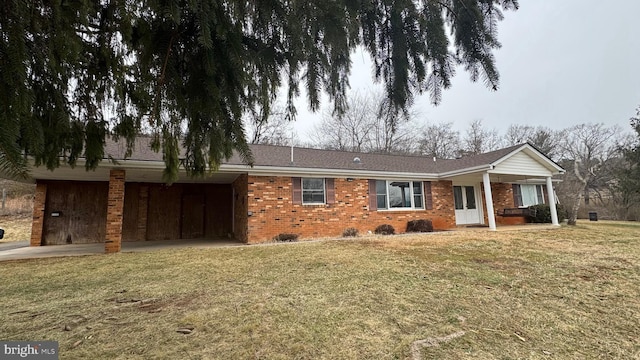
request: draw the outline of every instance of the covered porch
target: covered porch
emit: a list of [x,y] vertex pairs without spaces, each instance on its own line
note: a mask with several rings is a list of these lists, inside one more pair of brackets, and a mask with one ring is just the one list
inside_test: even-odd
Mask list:
[[[528,206],[527,200],[534,196],[533,204],[549,204],[552,226],[559,226],[555,195],[553,187],[553,175],[565,173],[562,168],[531,146],[526,146],[491,163],[462,171],[452,171],[448,174],[444,174],[445,179],[452,181],[453,188],[456,225],[486,225],[490,230],[497,231],[497,225],[516,225],[516,221],[509,221],[510,216],[517,217],[519,213],[524,215],[519,218],[524,219],[525,210]],[[535,195],[513,191],[530,184],[534,186]]]

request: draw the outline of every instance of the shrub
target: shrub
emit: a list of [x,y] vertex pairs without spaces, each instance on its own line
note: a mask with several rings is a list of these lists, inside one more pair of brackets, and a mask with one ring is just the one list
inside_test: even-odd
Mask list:
[[[551,214],[549,205],[545,204],[541,204],[532,206],[528,208],[535,211],[535,216],[530,216],[529,218],[532,223],[551,223]],[[557,210],[558,220],[560,223],[566,219],[566,210],[560,205],[556,206]]]
[[358,230],[355,228],[351,227],[345,229],[342,234],[343,237],[356,237],[358,234]]
[[412,220],[407,223],[407,227],[406,232],[433,232],[433,225],[431,220],[425,219],[420,219],[418,220]]
[[556,205],[558,216],[558,221],[561,222],[562,222],[567,219],[568,215],[568,211],[561,205],[560,204]]
[[384,235],[391,235],[395,233],[395,229],[391,225],[387,224],[384,224],[377,226],[374,231],[375,234]]
[[293,242],[297,241],[299,236],[298,234],[286,233],[280,233],[273,238],[274,241],[279,242]]

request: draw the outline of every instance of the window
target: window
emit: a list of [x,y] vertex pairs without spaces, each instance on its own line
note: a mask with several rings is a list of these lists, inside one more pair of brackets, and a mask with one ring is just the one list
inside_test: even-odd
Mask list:
[[455,210],[459,210],[464,209],[464,205],[462,191],[462,187],[458,186],[454,186],[453,188],[454,192],[454,200]]
[[545,204],[545,193],[543,185],[527,184],[513,184],[514,204],[518,207],[526,207],[539,204]]
[[424,202],[423,181],[395,181],[375,180],[377,210],[378,209],[424,209]]
[[323,178],[302,178],[302,204],[325,204],[325,186]]

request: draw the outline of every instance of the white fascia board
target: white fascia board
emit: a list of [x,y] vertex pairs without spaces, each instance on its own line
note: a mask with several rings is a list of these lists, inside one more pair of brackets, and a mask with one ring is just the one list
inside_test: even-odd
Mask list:
[[100,163],[99,167],[110,167],[128,169],[126,168],[145,169],[157,169],[164,170],[165,166],[164,162],[153,161],[135,160],[115,160],[115,163],[109,160],[105,160]]
[[[519,180],[509,183],[526,185],[528,184],[545,185],[546,183],[546,178],[531,178],[529,179]],[[552,179],[553,184],[554,183],[560,183],[564,181],[560,179]]]
[[[327,176],[342,177],[370,178],[385,179],[426,179],[437,180],[438,175],[431,173],[388,172],[380,171],[310,168],[281,167],[259,166],[251,167],[247,165],[221,164],[219,168],[216,172],[229,173],[248,173],[249,175],[266,176],[316,176],[329,177]],[[109,160],[105,159],[97,166],[101,168],[140,169],[159,170],[163,170],[165,166],[164,162],[156,161],[134,160],[118,160],[114,163]],[[84,167],[85,163],[85,159],[78,159],[76,163],[76,167]]]
[[364,170],[338,169],[310,168],[281,167],[259,166],[250,167],[246,165],[230,165],[224,164],[220,166],[220,170],[231,171],[239,171],[246,172],[250,175],[261,176],[298,176],[303,177],[307,176],[326,177],[348,177],[374,179],[426,179],[437,180],[438,174],[427,173],[391,172]]
[[[162,169],[166,168],[164,162],[155,161],[135,160],[116,160],[113,162],[108,159],[104,159],[96,166],[99,168],[120,168],[125,169],[129,168],[144,169]],[[75,167],[84,167],[87,161],[83,158],[81,158],[76,161]],[[71,167],[65,163],[61,163],[59,167]],[[30,165],[33,167],[34,163],[33,159],[30,159]]]
[[474,167],[461,169],[443,173],[439,174],[438,178],[447,178],[457,176],[470,174],[475,173],[488,171],[493,169],[493,165],[482,165]]

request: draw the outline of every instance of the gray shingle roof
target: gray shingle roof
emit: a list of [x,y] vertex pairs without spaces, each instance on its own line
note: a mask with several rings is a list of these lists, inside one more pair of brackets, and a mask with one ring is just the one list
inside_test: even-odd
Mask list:
[[[255,159],[254,166],[267,167],[333,169],[415,173],[438,174],[492,164],[525,144],[519,144],[510,147],[482,154],[469,156],[458,159],[438,159],[434,161],[432,157],[409,155],[394,155],[370,153],[363,153],[293,147],[293,164],[291,160],[291,147],[285,146],[259,145],[251,145],[251,149]],[[162,162],[162,154],[155,152],[149,148],[150,139],[142,137],[137,139],[132,154],[128,159],[132,160]],[[117,160],[124,159],[126,145],[122,142],[107,141],[105,154]],[[224,164],[237,165],[244,164],[239,156],[235,155]],[[355,162],[354,158],[359,158],[361,162]]]

